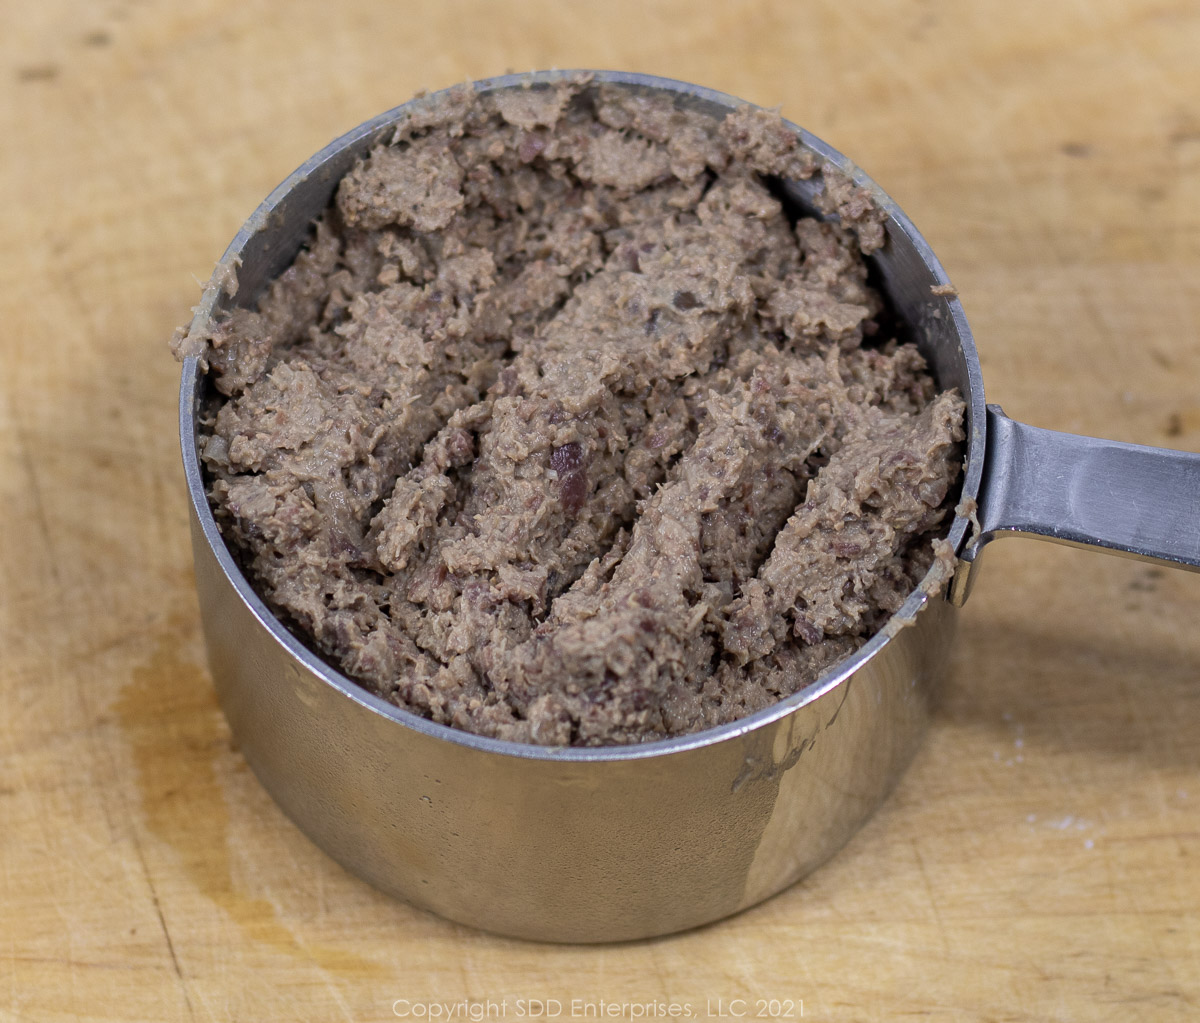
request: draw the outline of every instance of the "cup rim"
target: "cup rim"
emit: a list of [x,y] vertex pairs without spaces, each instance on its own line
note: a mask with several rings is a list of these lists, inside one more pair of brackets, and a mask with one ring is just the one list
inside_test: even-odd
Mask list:
[[[191,508],[205,541],[227,581],[266,632],[306,670],[362,708],[406,728],[483,753],[554,762],[625,762],[679,754],[726,742],[778,722],[837,688],[871,661],[900,630],[891,622],[912,623],[931,600],[945,599],[945,591],[928,593],[928,572],[885,625],[860,648],[798,691],[744,718],[685,735],[635,744],[594,747],[541,746],[479,735],[430,720],[379,697],[323,659],[279,619],[254,589],[224,540],[208,502],[197,444],[197,394],[203,378],[195,355],[183,359],[179,403],[180,442]],[[222,255],[195,311],[188,330],[201,329],[218,311],[228,274],[239,265],[245,245],[265,226],[282,200],[334,157],[368,136],[377,136],[413,111],[462,86],[456,86],[415,98],[359,124],[318,151],[284,179],[251,214]],[[587,74],[593,82],[616,84],[649,91],[665,91],[726,112],[751,104],[728,94],[680,80],[633,72],[590,70],[537,71],[484,78],[468,84],[483,92],[546,84]],[[963,394],[969,423],[960,499],[978,498],[984,463],[986,416],[981,370],[973,338],[957,295],[946,295],[946,303],[967,367],[969,393]],[[937,284],[950,285],[949,277],[926,240],[894,200],[851,160],[810,132],[784,118],[783,123],[824,163],[832,166],[869,191],[877,205],[887,212],[886,229],[906,235]],[[956,511],[946,538],[957,556],[962,550],[970,522]]]

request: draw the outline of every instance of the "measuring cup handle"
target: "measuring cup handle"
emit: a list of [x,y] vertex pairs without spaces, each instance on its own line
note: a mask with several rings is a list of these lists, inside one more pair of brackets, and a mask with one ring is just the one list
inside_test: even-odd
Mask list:
[[960,605],[969,593],[975,561],[983,547],[997,537],[1027,536],[1079,547],[1093,547],[1169,566],[1200,571],[1200,454],[1122,443],[1037,428],[1009,419],[998,405],[988,405],[986,455],[977,513],[978,527],[964,548],[949,599]]

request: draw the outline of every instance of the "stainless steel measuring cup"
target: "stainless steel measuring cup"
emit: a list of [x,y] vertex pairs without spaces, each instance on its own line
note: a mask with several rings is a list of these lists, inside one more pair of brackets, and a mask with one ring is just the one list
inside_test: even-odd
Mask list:
[[[1200,568],[1200,456],[1054,433],[1015,422],[986,402],[974,343],[959,301],[931,290],[948,279],[926,242],[896,204],[842,155],[797,127],[803,145],[871,191],[887,213],[887,243],[873,258],[882,288],[944,387],[958,387],[968,405],[968,440],[960,510],[949,531],[960,564],[946,595],[923,583],[879,635],[801,692],[743,720],[690,736],[631,747],[550,750],[484,738],[437,725],[371,695],[330,666],[276,619],[248,582],[222,539],[209,507],[197,444],[197,411],[208,386],[194,359],[183,365],[180,399],[180,432],[190,503],[196,575],[211,669],[223,708],[242,751],[269,793],[310,838],[345,867],[386,891],[454,920],[510,935],[558,941],[602,941],[649,937],[705,923],[750,906],[798,880],[840,848],[891,790],[919,743],[951,636],[955,607],[967,599],[981,548],[996,536],[1025,535],[1111,550],[1181,567]],[[232,241],[195,313],[194,331],[234,304],[249,305],[293,259],[348,168],[389,133],[408,103],[352,130],[307,161],[263,202]],[[595,79],[630,89],[666,93],[682,106],[720,118],[742,102],[698,86],[645,75],[596,71]],[[487,79],[476,86],[488,91],[554,83],[565,71]],[[822,182],[820,176],[781,185],[788,198],[807,213]],[[220,286],[234,267],[238,286],[232,296]]]

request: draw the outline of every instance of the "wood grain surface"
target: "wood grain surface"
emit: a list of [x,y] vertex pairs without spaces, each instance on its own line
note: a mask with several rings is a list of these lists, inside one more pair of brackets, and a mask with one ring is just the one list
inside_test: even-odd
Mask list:
[[717,926],[656,942],[597,948],[543,946],[488,937],[388,900],[325,859],[274,807],[231,744],[202,657],[174,420],[178,374],[164,347],[243,218],[293,167],[340,132],[428,87],[527,67],[621,67],[689,79],[774,106],[858,160],[906,208],[949,268],[977,334],[991,401],[1038,425],[1196,451],[1200,443],[1200,9],[1189,0],[1070,3],[900,2],[480,2],[42,0],[7,4],[0,41],[0,595],[0,1020],[384,1020],[434,1004],[505,999],[512,1020],[520,998],[578,999],[663,1009],[668,1001],[754,1016],[757,999],[803,999],[804,1020],[1196,1020],[1200,1003],[1200,577],[1029,541],[998,544],[986,556],[932,733],[893,799],[833,862],[778,898]]

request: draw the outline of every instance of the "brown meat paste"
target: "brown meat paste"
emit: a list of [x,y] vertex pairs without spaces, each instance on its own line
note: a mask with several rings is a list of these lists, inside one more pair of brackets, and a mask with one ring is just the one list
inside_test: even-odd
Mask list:
[[[206,336],[185,338],[182,351],[201,356],[222,399],[201,424],[211,500],[225,535],[266,600],[332,662],[380,696],[438,722],[501,739],[555,745],[632,743],[683,734],[739,718],[799,689],[878,630],[928,570],[960,467],[963,405],[956,393],[938,393],[916,347],[894,340],[862,256],[884,244],[883,216],[864,191],[816,162],[775,114],[746,106],[717,122],[656,97],[580,81],[479,96],[468,86],[421,106],[345,177],[309,244],[252,309],[237,309]],[[790,219],[771,182],[822,173],[827,220]]]

